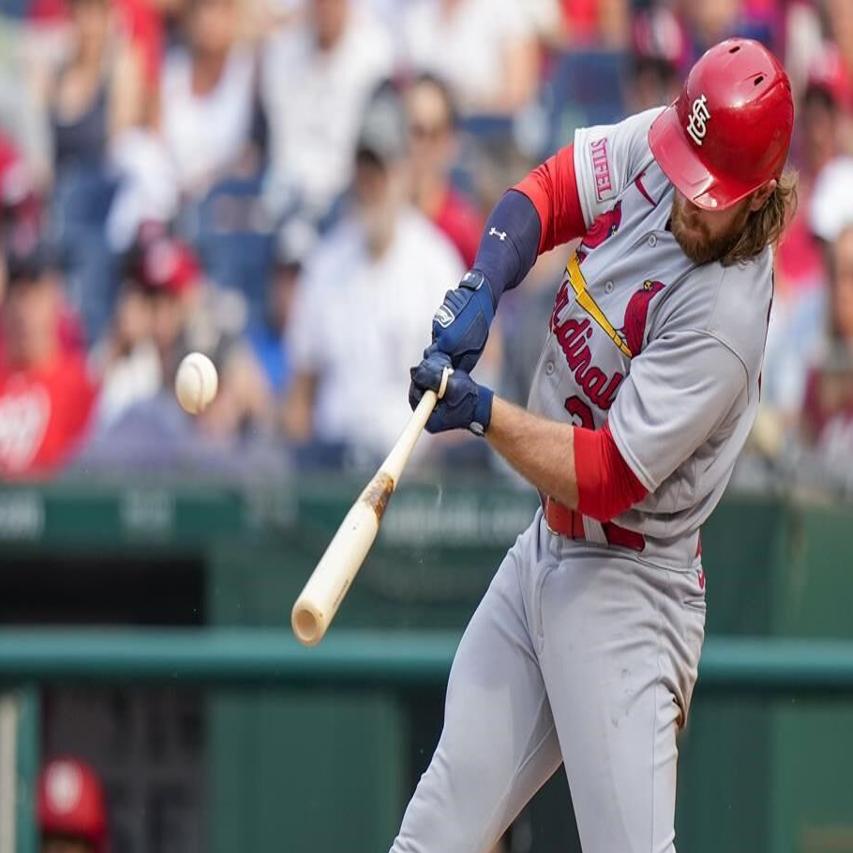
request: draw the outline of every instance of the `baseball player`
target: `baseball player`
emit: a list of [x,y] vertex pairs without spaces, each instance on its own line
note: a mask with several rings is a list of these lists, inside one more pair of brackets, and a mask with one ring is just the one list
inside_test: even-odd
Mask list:
[[[508,553],[461,640],[449,677],[443,732],[429,768],[421,779],[392,848],[395,853],[478,853],[489,850],[537,789],[564,763],[584,853],[669,853],[674,850],[677,737],[688,711],[703,639],[705,610],[700,528],[718,502],[755,417],[772,288],[772,249],[795,203],[795,181],[783,170],[792,131],[793,107],[789,81],[779,62],[757,42],[735,38],[716,45],[697,61],[675,103],[630,117],[617,125],[579,130],[570,144],[508,191],[490,215],[473,269],[448,294],[433,319],[433,342],[412,374],[410,401],[414,406],[426,388],[437,389],[445,365],[455,369],[427,428],[433,432],[465,427],[484,438],[542,494],[542,508]],[[501,294],[522,280],[540,253],[582,236],[558,291],[526,411],[503,401],[471,378]]]

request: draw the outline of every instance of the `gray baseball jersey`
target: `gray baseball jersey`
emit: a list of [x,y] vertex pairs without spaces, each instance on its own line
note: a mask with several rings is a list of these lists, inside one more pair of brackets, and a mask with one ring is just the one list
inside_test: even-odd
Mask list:
[[700,527],[720,498],[755,416],[772,286],[770,249],[748,264],[694,266],[668,229],[674,190],[651,156],[646,136],[657,111],[648,111],[614,126],[580,130],[575,136],[575,171],[587,231],[558,291],[544,347],[532,385],[529,408],[551,418],[593,428],[608,426],[624,459],[649,492],[645,500],[613,521],[617,530],[632,537],[632,548],[620,547],[613,526],[583,518],[585,541],[550,532],[541,511],[506,556],[463,636],[450,674],[443,731],[435,754],[408,807],[391,853],[486,853],[532,795],[563,761],[568,778],[584,853],[673,853],[678,729],[687,715],[704,633],[705,591],[698,537]]
[[[645,537],[642,557],[681,567],[697,556],[699,529],[721,497],[754,420],[772,290],[772,259],[769,247],[754,261],[724,267],[718,262],[697,267],[685,256],[668,227],[674,189],[653,159],[646,138],[649,127],[659,110],[649,110],[613,126],[578,130],[575,139],[575,165],[582,210],[589,229],[575,256],[570,259],[555,305],[545,346],[532,383],[529,407],[534,412],[587,427],[599,427],[606,421],[620,452],[650,495],[614,522]],[[606,542],[599,522],[584,518],[587,539]]]

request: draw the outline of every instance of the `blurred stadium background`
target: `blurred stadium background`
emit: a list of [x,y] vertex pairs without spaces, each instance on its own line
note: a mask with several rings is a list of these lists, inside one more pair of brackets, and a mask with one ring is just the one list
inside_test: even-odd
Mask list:
[[[502,553],[529,520],[537,498],[472,440],[425,438],[387,517],[379,541],[324,645],[306,652],[288,635],[289,607],[352,499],[407,417],[407,372],[426,342],[432,311],[473,257],[484,217],[503,190],[584,126],[671,101],[687,68],[706,47],[733,33],[760,39],[785,58],[799,110],[791,159],[800,172],[800,212],[776,255],[776,284],[759,421],[723,504],[702,533],[709,600],[706,653],[693,713],[681,741],[679,848],[694,853],[837,853],[853,851],[853,415],[853,10],[851,0],[1,0],[0,13],[0,853],[367,852],[385,851],[440,730],[444,682],[456,641]],[[479,375],[511,399],[523,401],[566,251],[546,255],[503,306]],[[565,781],[559,773],[517,820],[500,849],[505,853],[579,851]],[[197,420],[179,411],[170,387],[181,355],[198,348],[215,358],[222,388],[214,406]]]

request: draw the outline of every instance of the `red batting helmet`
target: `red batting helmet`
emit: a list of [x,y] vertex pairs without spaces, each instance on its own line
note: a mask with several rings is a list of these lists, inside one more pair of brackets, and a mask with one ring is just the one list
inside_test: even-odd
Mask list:
[[692,67],[679,98],[657,117],[650,128],[648,140],[655,159],[665,174],[680,192],[698,206],[705,209],[720,210],[735,204],[770,179],[780,175],[787,156],[793,125],[793,103],[790,83],[781,63],[757,41],[733,38],[711,47]]
[[106,812],[102,787],[95,773],[88,765],[75,759],[64,758],[52,761],[42,770],[38,783],[38,824],[42,834],[53,834],[78,838],[91,844],[97,853],[106,853]]

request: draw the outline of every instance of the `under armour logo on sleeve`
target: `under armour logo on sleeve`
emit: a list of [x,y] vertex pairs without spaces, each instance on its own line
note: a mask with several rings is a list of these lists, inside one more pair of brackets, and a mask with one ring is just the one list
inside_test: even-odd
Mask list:
[[507,233],[505,232],[498,231],[495,227],[491,227],[489,232],[489,236],[496,236],[503,242],[507,238]]
[[707,122],[710,118],[710,114],[707,106],[707,99],[704,94],[693,101],[692,110],[686,129],[688,133],[696,144],[701,146],[707,131]]

